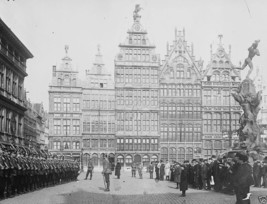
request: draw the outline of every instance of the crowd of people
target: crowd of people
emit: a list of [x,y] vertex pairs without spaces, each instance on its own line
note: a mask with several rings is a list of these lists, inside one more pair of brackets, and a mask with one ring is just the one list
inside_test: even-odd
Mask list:
[[207,159],[193,159],[190,161],[186,160],[182,163],[173,161],[170,164],[169,160],[165,162],[161,161],[151,162],[151,164],[146,168],[150,175],[150,179],[153,179],[153,174],[155,171],[155,178],[157,181],[168,180],[176,183],[176,188],[182,192],[181,196],[186,196],[186,191],[188,187],[200,190],[212,190],[232,195],[236,194],[237,204],[246,202],[249,203],[250,190],[250,186],[254,184],[255,187],[262,187],[267,188],[267,158],[262,161],[254,161],[253,167],[248,161],[248,156],[242,153],[237,153],[234,158],[226,158],[228,157],[217,158],[213,156]]
[[36,190],[42,188],[72,181],[77,180],[79,173],[79,163],[75,161],[71,160],[58,159],[55,155],[50,155],[35,151],[36,152],[31,152],[12,146],[6,146],[0,145],[0,199],[11,197],[20,194]]

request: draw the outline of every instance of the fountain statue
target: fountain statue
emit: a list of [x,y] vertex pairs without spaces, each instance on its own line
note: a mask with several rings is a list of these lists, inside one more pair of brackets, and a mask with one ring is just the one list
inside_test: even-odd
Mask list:
[[239,118],[240,127],[237,132],[239,136],[239,149],[244,149],[245,148],[254,160],[259,159],[260,154],[261,150],[259,142],[260,132],[260,128],[257,123],[257,116],[260,110],[260,105],[262,98],[261,91],[257,92],[255,86],[253,82],[249,77],[253,69],[253,65],[252,60],[255,55],[259,55],[259,52],[257,48],[259,41],[255,41],[249,49],[249,54],[244,63],[241,69],[243,70],[247,65],[251,68],[250,69],[247,75],[245,80],[242,81],[238,88],[236,92],[231,93],[235,100],[239,103],[243,110],[243,113],[240,119]]

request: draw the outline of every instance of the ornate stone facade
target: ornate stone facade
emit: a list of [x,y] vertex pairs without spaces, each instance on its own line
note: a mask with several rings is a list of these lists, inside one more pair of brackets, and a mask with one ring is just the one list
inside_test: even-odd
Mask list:
[[160,136],[161,159],[166,160],[182,161],[186,159],[190,160],[198,156],[201,151],[202,128],[201,101],[201,74],[202,62],[195,59],[193,45],[189,46],[185,38],[185,31],[179,31],[175,30],[175,39],[172,46],[167,45],[167,51],[160,73],[160,96],[159,100],[160,110],[160,130],[161,138]]
[[229,46],[229,53],[226,52],[221,42],[220,42],[215,53],[213,53],[211,47],[211,59],[203,73],[202,88],[202,103],[203,125],[203,150],[202,155],[206,156],[217,155],[224,150],[228,148],[234,143],[234,139],[236,134],[235,132],[239,127],[239,119],[241,115],[241,108],[231,95],[232,92],[237,89],[240,83],[240,74],[231,61],[231,51]]
[[82,137],[83,139],[83,166],[87,167],[88,159],[90,156],[93,160],[94,166],[100,168],[102,165],[101,154],[108,154],[112,159],[109,160],[114,163],[115,149],[115,95],[113,77],[108,71],[103,62],[102,55],[100,52],[100,48],[98,46],[98,52],[96,56],[91,70],[86,70],[86,80],[83,84],[83,93],[82,97],[83,105],[82,103],[83,123]]
[[120,50],[115,59],[115,90],[116,112],[116,122],[117,126],[116,133],[116,158],[126,167],[130,166],[133,161],[142,162],[145,166],[151,161],[158,160],[159,156],[159,107],[158,100],[159,96],[158,87],[158,77],[160,62],[159,55],[155,54],[155,46],[150,43],[147,37],[147,32],[143,27],[140,22],[141,17],[138,13],[140,10],[138,6],[134,13],[134,22],[132,26],[128,31],[128,35],[124,43],[119,44]]
[[53,66],[52,78],[52,82],[49,88],[49,152],[54,153],[61,155],[74,157],[76,159],[80,159],[81,151],[81,145],[82,139],[81,128],[82,120],[81,122],[82,114],[81,108],[82,96],[82,89],[80,79],[79,81],[77,77],[78,71],[74,70],[72,63],[72,59],[68,55],[68,46],[65,46],[66,54],[62,61],[61,65],[59,67]]

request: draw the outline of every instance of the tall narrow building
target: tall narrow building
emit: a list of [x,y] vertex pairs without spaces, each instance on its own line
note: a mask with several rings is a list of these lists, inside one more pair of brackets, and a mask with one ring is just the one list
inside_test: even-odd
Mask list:
[[132,27],[127,31],[128,35],[124,43],[119,44],[120,51],[115,60],[115,81],[116,115],[116,158],[126,167],[130,166],[133,161],[138,162],[142,162],[145,166],[151,161],[158,160],[159,156],[159,125],[158,82],[158,77],[160,62],[159,55],[155,54],[155,46],[150,43],[147,37],[147,32],[140,23],[141,16],[139,14],[140,7],[137,5],[133,15],[134,21]]
[[161,135],[160,139],[161,153],[161,160],[177,161],[190,160],[199,156],[200,156],[202,145],[202,132],[201,128],[202,124],[201,111],[201,74],[202,62],[195,59],[193,45],[189,46],[185,38],[185,31],[179,31],[175,30],[175,39],[172,45],[167,44],[167,52],[161,69],[160,76],[160,117]]
[[72,59],[68,55],[68,46],[65,47],[66,54],[61,63],[59,67],[53,66],[52,77],[52,82],[49,87],[49,152],[53,153],[67,157],[72,157],[77,160],[79,160],[81,155],[81,143],[82,139],[81,132],[81,122],[82,114],[81,110],[82,90],[80,82],[77,77],[78,71],[74,70],[72,63]]
[[241,79],[240,74],[231,61],[231,47],[229,47],[229,53],[226,52],[221,42],[221,34],[217,50],[214,54],[211,47],[211,59],[203,75],[202,86],[202,98],[203,130],[203,151],[202,153],[204,156],[217,155],[224,150],[232,146],[235,132],[239,127],[239,119],[241,115],[241,108],[231,95],[231,92],[238,88]]
[[91,157],[96,168],[100,168],[102,164],[101,154],[108,154],[111,162],[114,162],[115,152],[115,96],[113,76],[109,73],[103,62],[102,55],[100,52],[100,47],[98,47],[98,53],[96,54],[95,61],[91,69],[86,70],[86,80],[83,85],[83,97],[82,95],[83,103],[82,111],[83,115],[83,128],[82,132],[83,140],[83,166],[87,167],[89,157]]

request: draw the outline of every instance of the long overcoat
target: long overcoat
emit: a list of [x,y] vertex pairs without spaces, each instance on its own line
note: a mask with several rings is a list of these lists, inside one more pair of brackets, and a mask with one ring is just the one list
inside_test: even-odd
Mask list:
[[120,176],[121,164],[118,162],[115,167],[115,176]]
[[182,169],[181,174],[180,189],[180,191],[183,191],[188,190],[188,180],[189,168],[188,166],[184,166]]
[[180,183],[181,179],[181,169],[180,165],[176,164],[178,165],[175,165],[174,172],[174,182],[179,183]]

